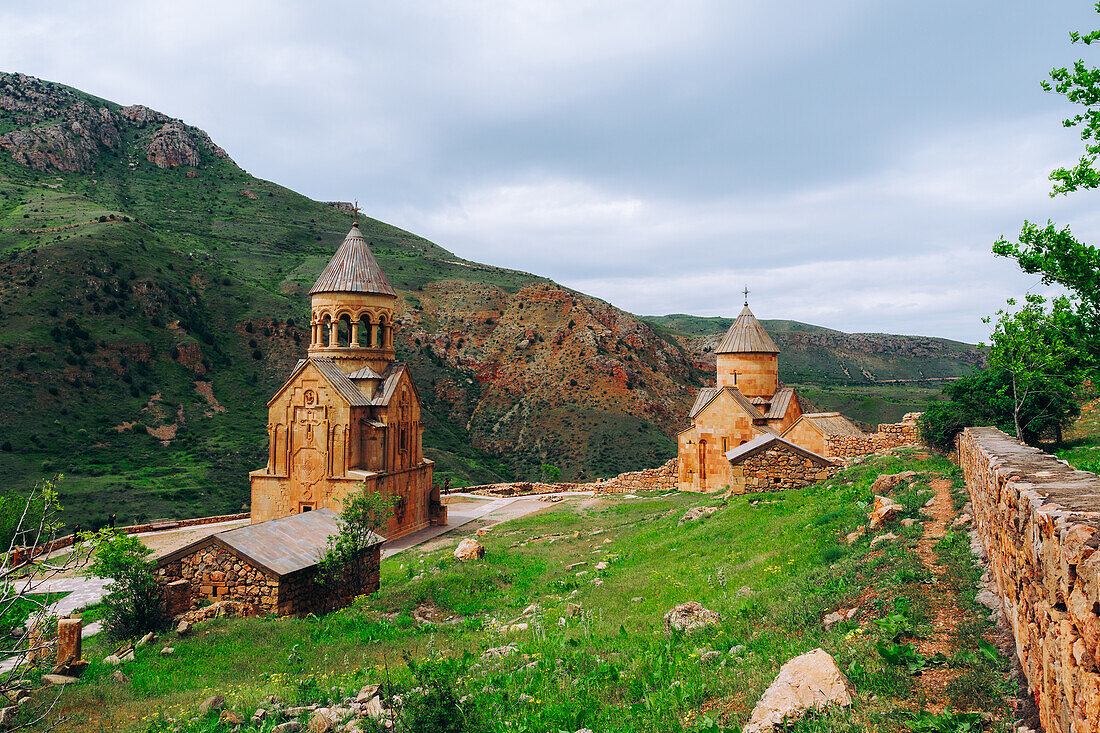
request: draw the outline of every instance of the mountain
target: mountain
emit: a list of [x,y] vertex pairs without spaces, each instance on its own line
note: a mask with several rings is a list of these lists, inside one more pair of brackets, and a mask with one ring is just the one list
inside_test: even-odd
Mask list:
[[[247,472],[263,464],[266,453],[266,403],[307,347],[309,322],[307,291],[350,227],[350,205],[315,201],[244,171],[201,130],[141,105],[122,106],[56,83],[0,72],[0,364],[0,472],[16,490],[55,473],[66,474],[60,493],[69,522],[96,525],[114,512],[120,521],[238,511],[248,500]],[[697,335],[645,320],[532,274],[470,262],[421,237],[376,220],[360,217],[361,229],[398,294],[397,357],[409,362],[425,406],[425,454],[436,461],[437,480],[449,477],[458,485],[539,476],[545,463],[559,467],[563,479],[592,478],[659,464],[676,453],[672,437],[682,425],[696,392],[713,375],[706,348],[719,326]],[[827,341],[806,346],[822,377],[835,377],[834,364],[859,362],[884,375],[900,355],[874,352],[875,344],[804,326]],[[918,373],[922,356],[906,352],[908,361]],[[796,375],[819,372],[796,366]]]

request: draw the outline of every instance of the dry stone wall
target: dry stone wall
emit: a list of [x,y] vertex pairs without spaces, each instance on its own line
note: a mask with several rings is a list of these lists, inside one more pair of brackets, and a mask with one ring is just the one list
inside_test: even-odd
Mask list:
[[658,467],[635,472],[624,473],[602,482],[588,485],[582,488],[591,488],[597,494],[610,494],[633,493],[639,491],[670,491],[678,488],[678,458],[673,458]]
[[1097,733],[1100,729],[1100,568],[1100,553],[1094,552],[1100,543],[1100,476],[1070,468],[1067,464],[1015,440],[995,428],[968,428],[959,439],[959,456],[971,498],[977,528],[1007,620],[1015,638],[1017,653],[1046,733]]
[[845,459],[855,458],[885,450],[906,446],[917,446],[921,444],[919,429],[917,422],[922,413],[906,413],[900,423],[886,424],[879,424],[876,433],[864,436],[840,435],[827,435],[825,438],[829,457]]
[[158,568],[156,572],[159,580],[172,600],[173,611],[179,607],[178,595],[168,591],[168,586],[176,581],[183,580],[189,584],[189,601],[192,606],[204,598],[216,601],[230,600],[250,603],[255,606],[257,613],[274,613],[278,607],[279,583],[278,578],[247,562],[220,546],[211,543]]

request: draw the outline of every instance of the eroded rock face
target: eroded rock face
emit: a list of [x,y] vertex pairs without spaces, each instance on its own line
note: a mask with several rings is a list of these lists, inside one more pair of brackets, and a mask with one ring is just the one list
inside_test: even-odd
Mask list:
[[119,110],[119,115],[141,127],[151,123],[165,123],[171,121],[167,116],[143,105],[138,104],[124,107]]
[[170,122],[161,126],[153,135],[145,149],[147,159],[161,169],[183,165],[197,167],[201,160],[199,146],[183,124],[176,122]]
[[822,649],[816,649],[787,662],[754,708],[748,722],[743,729],[743,733],[758,733],[775,730],[777,726],[796,720],[812,709],[821,710],[832,704],[843,707],[851,705],[853,689],[830,655]]
[[715,612],[706,608],[697,602],[691,601],[679,605],[670,610],[664,617],[664,626],[666,633],[676,630],[688,633],[708,627],[718,625],[722,618]]

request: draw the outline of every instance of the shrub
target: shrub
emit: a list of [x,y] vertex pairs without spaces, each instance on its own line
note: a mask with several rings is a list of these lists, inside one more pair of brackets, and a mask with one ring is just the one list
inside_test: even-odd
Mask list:
[[103,601],[108,636],[114,639],[130,638],[152,631],[162,631],[169,623],[162,601],[161,589],[153,573],[154,563],[146,558],[153,552],[132,535],[118,534],[108,528],[90,536],[94,544],[93,560],[90,569],[93,574],[114,581],[106,587],[108,592]]

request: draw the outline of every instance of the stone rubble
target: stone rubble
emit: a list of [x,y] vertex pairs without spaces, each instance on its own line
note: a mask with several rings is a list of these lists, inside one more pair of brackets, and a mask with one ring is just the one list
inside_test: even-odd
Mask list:
[[699,602],[691,601],[676,606],[666,613],[663,619],[664,627],[666,634],[675,630],[688,633],[708,627],[719,625],[721,618],[717,613],[704,607]]

